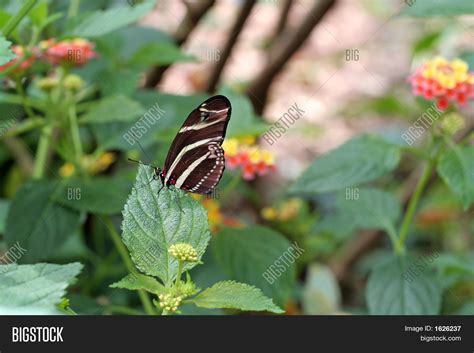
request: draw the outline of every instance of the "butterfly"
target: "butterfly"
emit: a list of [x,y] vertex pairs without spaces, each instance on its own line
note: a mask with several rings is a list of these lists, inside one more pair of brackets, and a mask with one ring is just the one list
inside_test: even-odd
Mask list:
[[153,179],[162,181],[162,188],[173,186],[182,190],[199,194],[210,194],[219,182],[223,174],[225,167],[224,151],[222,146],[231,114],[231,103],[224,95],[216,95],[203,102],[189,114],[174,139],[168,152],[163,169],[153,166]]

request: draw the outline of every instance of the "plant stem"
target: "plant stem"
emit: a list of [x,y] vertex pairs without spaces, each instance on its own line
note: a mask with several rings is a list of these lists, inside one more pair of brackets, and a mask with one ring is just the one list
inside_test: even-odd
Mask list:
[[176,279],[175,284],[175,288],[178,289],[180,284],[181,277],[183,268],[183,261],[179,261],[178,270]]
[[[127,269],[131,273],[135,273],[137,272],[129,256],[128,252],[123,243],[120,236],[116,231],[112,221],[108,215],[103,217],[99,217],[104,223],[108,229],[112,240],[124,263]],[[137,290],[141,301],[146,313],[149,315],[155,315],[155,311],[153,307],[152,303],[147,293],[143,290]]]
[[81,144],[80,134],[75,106],[71,99],[69,102],[68,112],[69,120],[71,135],[75,153],[76,160],[77,166],[81,166],[82,159],[83,153],[82,142]]
[[67,18],[71,18],[76,16],[80,5],[80,0],[71,0],[69,6],[67,16]]
[[399,234],[398,242],[398,246],[395,251],[400,254],[404,251],[405,247],[405,243],[412,220],[422,194],[431,175],[433,171],[435,163],[435,158],[433,158],[428,161],[418,182],[414,192],[408,204],[408,206],[403,219]]
[[36,4],[37,0],[27,0],[24,4],[20,9],[16,15],[11,18],[7,22],[2,29],[2,34],[7,38],[20,22]]
[[38,145],[35,158],[35,162],[32,177],[35,179],[39,179],[43,177],[46,165],[49,146],[53,129],[51,125],[47,124],[42,128]]

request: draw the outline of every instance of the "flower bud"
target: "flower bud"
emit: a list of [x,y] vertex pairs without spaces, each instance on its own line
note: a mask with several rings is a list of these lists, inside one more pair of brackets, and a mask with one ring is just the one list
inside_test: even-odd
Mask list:
[[181,304],[183,297],[181,296],[176,296],[176,297],[171,294],[160,294],[158,298],[159,298],[159,306],[165,310],[172,312],[176,311],[180,304]]
[[198,254],[197,252],[191,244],[185,243],[176,243],[178,244],[171,245],[168,251],[169,254],[180,261],[187,262],[197,262],[198,260]]
[[451,113],[447,115],[446,115],[442,121],[441,124],[441,128],[450,135],[454,135],[457,132],[465,127],[465,122],[464,118],[460,115],[456,113]]
[[66,89],[75,90],[77,91],[78,90],[84,86],[84,82],[80,76],[73,74],[68,74],[64,79],[64,86]]

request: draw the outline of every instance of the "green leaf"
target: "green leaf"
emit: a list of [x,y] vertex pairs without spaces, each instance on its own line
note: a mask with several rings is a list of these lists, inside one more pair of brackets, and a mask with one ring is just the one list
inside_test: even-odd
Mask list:
[[362,183],[371,181],[393,170],[397,165],[400,159],[400,148],[386,142],[380,137],[372,135],[363,135],[350,140],[336,149],[329,152],[313,162],[290,189],[294,193],[319,193],[338,190],[347,187],[355,186]]
[[[337,205],[339,212],[350,218],[346,220],[347,223],[352,224],[360,229],[383,229],[389,232],[395,232],[395,222],[399,219],[401,212],[400,202],[395,196],[388,192],[376,189],[362,188],[360,189],[349,189],[341,193],[337,201]],[[348,197],[347,191],[350,191],[350,197]],[[353,194],[354,190],[357,193]]]
[[420,17],[443,16],[455,16],[469,14],[474,14],[474,7],[471,0],[438,0],[434,1],[430,0],[412,0],[408,2],[412,5],[406,5],[401,12],[401,15]]
[[324,315],[333,314],[339,310],[341,299],[341,291],[339,287],[338,282],[330,268],[321,264],[311,264],[308,269],[302,295],[302,303],[304,315]]
[[83,266],[79,263],[74,263],[63,265],[40,263],[33,265],[0,265],[0,307],[7,308],[19,308],[23,307],[34,308],[52,308],[59,303],[64,294],[68,285],[73,283]]
[[145,290],[151,293],[158,295],[166,292],[166,288],[160,283],[152,277],[137,273],[129,274],[118,282],[111,284],[110,287],[115,288],[119,288],[133,290]]
[[474,147],[455,146],[454,149],[445,152],[440,156],[437,167],[437,171],[443,180],[448,186],[462,201],[465,211],[474,201]]
[[423,263],[412,257],[404,257],[402,258],[392,258],[375,268],[369,278],[366,290],[366,297],[370,314],[377,315],[434,315],[439,314],[441,303],[442,293],[441,288],[427,266],[423,267]]
[[128,6],[115,7],[104,11],[96,11],[83,16],[77,20],[72,20],[69,25],[65,35],[83,37],[98,37],[111,32],[135,22],[152,9],[155,1],[145,1],[147,2],[132,7]]
[[414,49],[413,47],[414,54],[420,54],[426,51],[433,50],[431,49],[435,48],[442,36],[443,32],[441,31],[437,31],[435,32],[429,33],[425,35],[414,44]]
[[95,105],[83,116],[78,120],[82,123],[91,123],[95,124],[99,123],[118,122],[126,122],[134,120],[144,113],[143,107],[137,102],[123,95],[116,95],[104,98]]
[[225,273],[235,280],[253,285],[259,288],[268,296],[274,299],[277,304],[284,305],[290,296],[296,281],[296,268],[293,254],[292,245],[284,236],[268,228],[260,226],[254,226],[244,229],[225,229],[216,236],[212,243],[212,248],[216,261]]
[[11,204],[7,218],[5,234],[5,240],[10,247],[17,242],[28,251],[19,259],[19,262],[26,263],[37,262],[47,258],[52,254],[54,254],[75,230],[79,223],[80,216],[78,212],[61,206],[54,202],[51,198],[57,184],[43,180],[41,181],[31,181],[23,185],[17,192],[14,199]]
[[272,300],[264,295],[261,290],[249,285],[232,281],[223,281],[217,283],[198,294],[196,297],[189,301],[200,307],[213,309],[218,308],[236,309],[250,311],[268,311],[276,313],[283,313],[284,311],[274,304]]
[[0,65],[3,65],[7,63],[16,58],[16,56],[12,51],[10,48],[11,44],[11,42],[7,40],[6,39],[3,35],[0,35]]
[[[153,172],[151,168],[140,165],[134,187],[123,210],[122,239],[129,250],[133,261],[140,271],[149,275],[159,277],[167,286],[176,278],[178,270],[178,261],[168,254],[168,247],[176,243],[189,243],[195,248],[198,254],[198,260],[202,257],[210,238],[206,211],[201,204],[180,190],[164,188],[158,193],[162,183],[153,179]],[[184,271],[189,270],[194,267],[197,263],[185,263]]]
[[146,66],[155,65],[167,65],[172,64],[176,62],[183,61],[197,61],[193,56],[183,53],[179,47],[174,44],[170,43],[152,43],[142,47],[136,51],[131,60],[132,64],[137,64]]
[[132,185],[132,181],[127,176],[121,175],[116,175],[109,177],[93,177],[89,179],[77,178],[71,178],[63,181],[52,196],[53,200],[63,205],[79,211],[84,211],[101,214],[113,214],[120,213],[125,202]]

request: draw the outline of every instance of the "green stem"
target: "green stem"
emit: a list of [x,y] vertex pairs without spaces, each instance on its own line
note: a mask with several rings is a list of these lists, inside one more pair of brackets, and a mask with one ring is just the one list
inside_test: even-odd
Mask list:
[[16,15],[11,18],[10,19],[4,26],[2,30],[2,34],[7,38],[20,22],[36,4],[37,0],[27,0]]
[[68,9],[67,18],[71,18],[76,16],[77,15],[80,4],[80,0],[70,0],[69,8]]
[[411,223],[423,192],[433,171],[435,164],[435,158],[431,158],[427,163],[420,178],[413,194],[408,204],[408,206],[403,219],[399,234],[398,242],[398,246],[395,251],[399,254],[403,253],[405,247],[405,243]]
[[39,179],[43,177],[46,165],[49,146],[51,138],[53,127],[49,124],[42,128],[38,145],[35,158],[35,162],[33,172],[33,179]]
[[[109,216],[100,217],[104,223],[107,227],[112,240],[124,263],[127,269],[131,273],[137,273],[136,269],[129,256],[128,252],[123,243],[120,236],[116,231],[112,221]],[[146,313],[149,315],[155,315],[155,311],[153,307],[152,303],[147,293],[143,290],[137,290],[141,301]]]
[[68,110],[69,122],[72,140],[74,148],[76,160],[77,165],[80,166],[82,162],[83,150],[81,141],[80,137],[80,133],[78,124],[76,111],[74,103],[70,99]]
[[31,108],[27,103],[27,97],[23,88],[20,77],[18,75],[15,80],[17,93],[21,96],[22,101],[22,105],[23,105],[26,112],[29,117],[34,117],[35,115]]
[[178,270],[176,279],[175,284],[175,288],[178,289],[180,285],[180,283],[183,267],[183,261],[179,261]]
[[15,125],[9,129],[7,131],[5,134],[0,136],[0,140],[2,138],[13,137],[43,126],[44,124],[44,119],[37,117],[31,119],[30,118],[23,121]]

